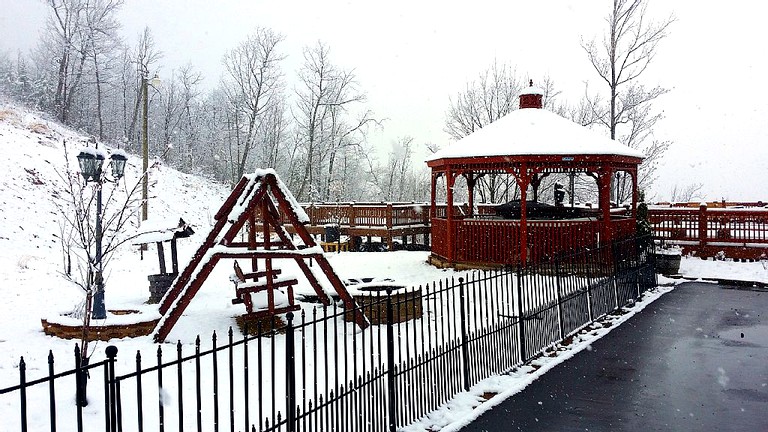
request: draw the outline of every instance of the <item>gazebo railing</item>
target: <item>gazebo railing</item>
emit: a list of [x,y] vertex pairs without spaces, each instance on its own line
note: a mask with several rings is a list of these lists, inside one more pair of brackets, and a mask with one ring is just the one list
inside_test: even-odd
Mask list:
[[467,219],[454,221],[456,231],[452,234],[455,240],[454,249],[456,253],[455,259],[460,262],[471,263],[511,263],[518,262],[520,253],[519,242],[520,221],[492,220]]
[[613,231],[613,240],[619,240],[637,236],[637,224],[636,219],[629,217],[624,218],[612,218],[611,222]]
[[[432,221],[432,253],[447,259],[452,255],[455,262],[506,265],[517,265],[520,261],[520,221],[514,220],[454,219],[454,231],[449,234],[447,220],[435,217]],[[565,221],[527,221],[527,254],[529,262],[544,262],[562,254],[597,246],[600,222],[596,220],[569,220]],[[448,235],[453,237],[453,255],[448,246]]]

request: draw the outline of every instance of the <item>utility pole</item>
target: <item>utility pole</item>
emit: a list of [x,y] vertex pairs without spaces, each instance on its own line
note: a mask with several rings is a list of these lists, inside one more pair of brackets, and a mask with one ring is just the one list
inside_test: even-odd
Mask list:
[[142,77],[143,112],[142,125],[142,156],[143,160],[142,195],[142,221],[146,221],[148,217],[148,79],[145,73]]

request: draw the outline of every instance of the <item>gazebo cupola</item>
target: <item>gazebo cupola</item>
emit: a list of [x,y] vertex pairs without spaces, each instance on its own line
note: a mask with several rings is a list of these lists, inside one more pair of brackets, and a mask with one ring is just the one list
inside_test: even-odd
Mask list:
[[529,82],[529,87],[528,87],[522,91],[519,97],[519,109],[525,109],[530,108],[541,109],[543,106],[542,99],[544,94],[543,90],[539,88],[534,86],[532,79]]
[[[637,169],[643,158],[642,153],[542,108],[543,91],[531,83],[520,95],[520,108],[431,155],[426,161],[431,170],[431,196],[432,262],[441,265],[463,265],[474,266],[523,264],[547,259],[552,256],[634,235],[637,194]],[[551,175],[578,176],[589,183],[590,178],[598,203],[597,207],[563,206],[563,187],[556,188],[556,205],[539,202],[538,190],[544,179]],[[483,179],[502,176],[517,190],[509,202],[487,202],[481,207],[474,204],[475,188]],[[611,208],[611,187],[613,176],[623,171],[631,181],[631,204],[630,208]],[[462,177],[467,188],[467,203],[455,203],[457,181]],[[437,203],[437,195],[444,196],[445,202]]]

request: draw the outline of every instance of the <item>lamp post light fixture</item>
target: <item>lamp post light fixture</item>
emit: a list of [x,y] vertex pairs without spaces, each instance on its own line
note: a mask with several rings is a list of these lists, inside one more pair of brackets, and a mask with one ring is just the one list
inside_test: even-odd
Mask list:
[[143,108],[142,111],[142,162],[143,173],[142,188],[142,213],[141,220],[144,221],[148,219],[148,151],[149,147],[148,142],[148,89],[151,84],[154,87],[159,85],[161,81],[156,73],[150,80],[145,73],[142,77]]
[[102,221],[102,183],[107,182],[116,182],[123,177],[127,158],[126,154],[121,150],[114,150],[110,156],[111,174],[111,179],[102,169],[105,158],[105,153],[97,148],[85,148],[77,156],[82,175],[86,182],[94,182],[96,186],[96,203],[97,207],[95,232],[96,248],[94,262],[90,263],[95,269],[94,274],[95,292],[93,297],[92,318],[97,319],[106,319],[106,311],[104,295],[102,252],[102,240],[103,236]]

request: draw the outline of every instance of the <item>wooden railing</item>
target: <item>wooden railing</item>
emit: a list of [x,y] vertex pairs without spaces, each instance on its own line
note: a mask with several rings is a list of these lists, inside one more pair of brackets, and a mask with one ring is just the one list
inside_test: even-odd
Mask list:
[[650,208],[649,217],[655,238],[663,242],[682,246],[685,252],[694,252],[701,256],[713,256],[722,250],[728,257],[756,259],[768,254],[768,209],[724,209],[718,208],[710,209],[702,205],[699,209],[681,208]]
[[309,204],[300,204],[309,217],[312,225],[338,224],[342,226],[353,227],[362,227],[371,226],[392,228],[413,225],[429,225],[429,203],[307,203]]
[[[455,253],[454,260],[458,262],[514,265],[520,262],[520,221],[514,220],[455,219],[454,224],[454,232],[449,233],[446,219],[434,218],[432,228],[432,252],[447,259],[450,255],[447,245],[447,236],[451,235],[455,243],[453,249]],[[595,220],[568,221],[527,221],[527,253],[529,261],[534,262],[546,261],[564,253],[568,253],[597,245],[600,223]]]
[[612,217],[613,237],[614,240],[620,240],[636,236],[637,228],[637,224],[635,219],[630,217]]
[[433,253],[443,257],[449,257],[449,252],[447,240],[448,236],[448,225],[446,219],[433,219],[431,227],[431,249]]
[[[741,258],[758,258],[762,255],[768,255],[768,208],[742,209],[671,207],[650,207],[649,216],[655,238],[661,241],[679,244],[688,252],[694,252],[702,256],[712,256],[722,250],[729,256]],[[447,236],[452,235],[456,242],[454,248],[460,256],[455,259],[462,261],[489,261],[505,262],[509,257],[519,255],[519,221],[492,219],[495,205],[478,204],[473,219],[464,218],[470,213],[466,204],[454,205],[455,232],[447,233],[445,204],[436,206],[436,218],[432,220],[432,251],[447,258]],[[315,227],[331,223],[349,227],[368,227],[393,228],[416,225],[426,227],[430,225],[429,203],[315,203],[302,205]],[[562,250],[567,240],[574,248],[591,245],[597,240],[597,221],[571,221],[529,221],[528,235],[529,255],[533,259],[554,254]],[[634,235],[636,228],[635,219],[619,214],[620,210],[612,211],[613,239],[620,239]]]
[[[456,261],[468,263],[510,263],[519,261],[520,248],[519,243],[519,221],[467,219],[455,221],[455,232],[452,236],[455,240]],[[433,243],[436,238],[433,230]]]

